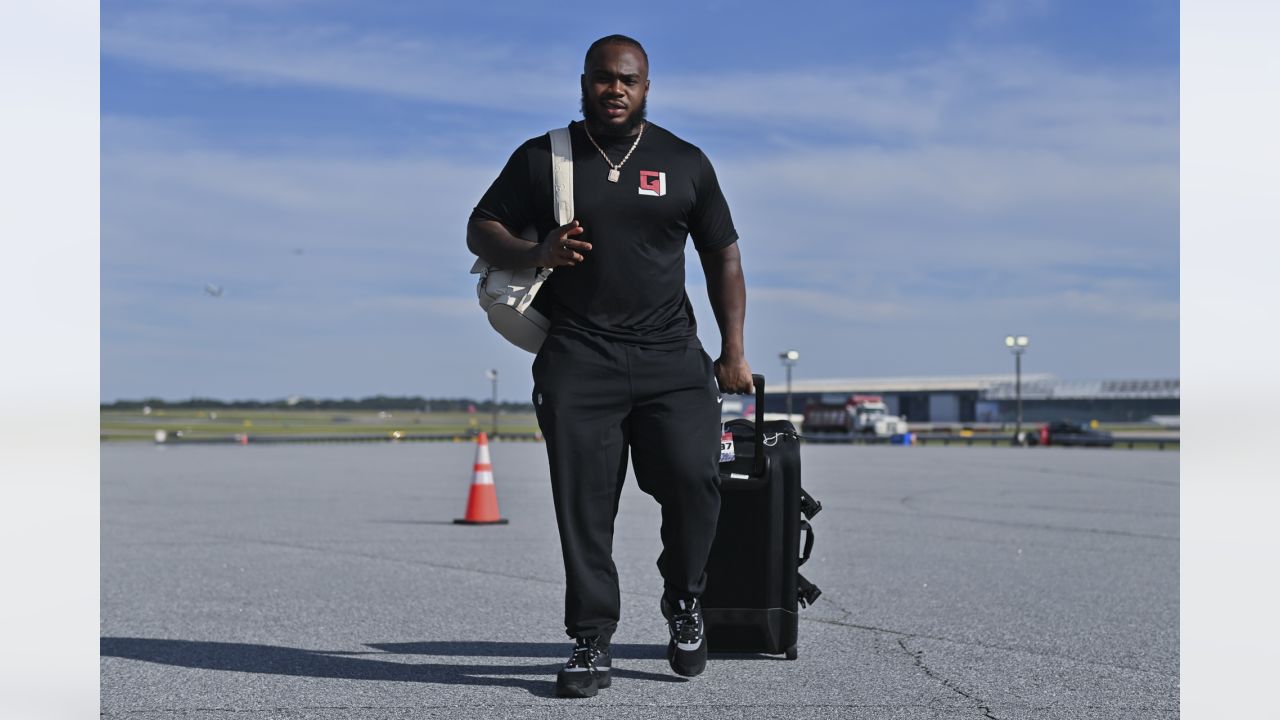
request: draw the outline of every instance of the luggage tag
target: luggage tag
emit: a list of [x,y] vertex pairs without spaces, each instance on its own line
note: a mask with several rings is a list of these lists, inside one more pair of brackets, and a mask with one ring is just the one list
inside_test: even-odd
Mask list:
[[726,430],[722,432],[720,458],[720,463],[731,462],[736,458],[732,432]]

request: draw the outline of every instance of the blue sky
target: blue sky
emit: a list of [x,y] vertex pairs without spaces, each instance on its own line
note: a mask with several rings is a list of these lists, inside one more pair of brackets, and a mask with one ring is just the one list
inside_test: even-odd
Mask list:
[[[652,3],[613,8],[587,4],[251,1],[107,2],[102,4],[102,398],[356,396],[380,393],[484,397],[486,367],[500,369],[502,398],[527,398],[530,357],[493,335],[477,306],[463,237],[468,212],[519,142],[576,117],[582,53],[595,37],[618,31],[642,40],[651,58],[650,118],[703,148],[715,164],[738,227],[748,283],[747,356],[757,370],[780,379],[779,351],[799,348],[798,378],[1000,373],[1012,368],[1000,340],[1011,331],[1033,337],[1025,368],[1070,379],[1179,375],[1178,112],[1178,6],[1170,2],[999,1],[818,3]],[[718,349],[718,335],[691,251],[688,281],[705,345]],[[218,299],[203,293],[206,282],[224,288]]]

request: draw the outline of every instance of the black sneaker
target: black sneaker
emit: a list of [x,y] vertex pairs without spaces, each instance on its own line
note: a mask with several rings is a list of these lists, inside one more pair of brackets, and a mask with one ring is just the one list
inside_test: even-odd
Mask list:
[[556,693],[557,697],[582,698],[595,696],[598,689],[610,687],[611,681],[610,675],[611,659],[608,644],[599,642],[597,637],[581,637],[576,639],[575,647],[564,668],[559,671],[556,678]]
[[662,612],[668,623],[671,638],[667,651],[667,658],[673,671],[682,676],[691,677],[698,675],[705,669],[707,658],[707,650],[701,604],[697,598],[676,600],[674,605],[664,595],[661,605]]

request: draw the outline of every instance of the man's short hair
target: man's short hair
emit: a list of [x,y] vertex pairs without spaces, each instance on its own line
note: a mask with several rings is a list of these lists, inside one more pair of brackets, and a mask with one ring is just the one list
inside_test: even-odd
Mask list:
[[628,36],[617,34],[612,34],[601,38],[592,43],[585,54],[584,61],[584,70],[590,62],[593,55],[597,49],[609,44],[620,44],[632,46],[637,49],[644,58],[647,67],[649,60],[647,54],[640,42]]

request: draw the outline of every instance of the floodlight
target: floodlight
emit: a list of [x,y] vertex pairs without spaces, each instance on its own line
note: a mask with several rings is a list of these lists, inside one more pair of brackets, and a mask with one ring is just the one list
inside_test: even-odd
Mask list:
[[1009,335],[1004,338],[1004,343],[1015,357],[1015,394],[1017,409],[1014,441],[1020,444],[1024,441],[1021,429],[1023,416],[1022,409],[1021,374],[1022,356],[1029,345],[1029,337],[1025,335]]
[[791,418],[792,406],[792,369],[800,357],[800,353],[797,350],[789,349],[779,354],[779,357],[786,370],[786,410],[788,418]]

